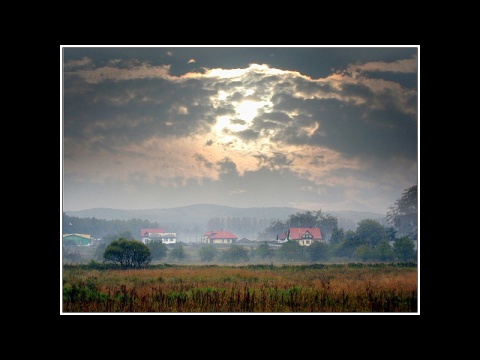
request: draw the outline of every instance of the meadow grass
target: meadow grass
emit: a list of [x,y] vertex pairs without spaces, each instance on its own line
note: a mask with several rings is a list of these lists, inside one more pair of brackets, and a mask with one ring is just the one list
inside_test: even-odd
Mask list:
[[201,265],[178,265],[154,266],[143,269],[93,269],[88,266],[65,265],[62,271],[62,313],[69,313],[280,313],[416,313],[418,309],[418,276],[416,264],[337,264],[287,265],[277,266],[269,265],[221,266]]

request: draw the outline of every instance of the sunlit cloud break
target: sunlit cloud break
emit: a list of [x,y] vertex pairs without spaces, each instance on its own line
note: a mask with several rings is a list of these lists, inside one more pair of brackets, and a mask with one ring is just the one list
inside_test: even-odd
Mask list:
[[[301,66],[288,68],[279,64],[255,61],[255,48],[250,49],[252,56],[244,66],[228,67],[228,59],[221,67],[217,57],[210,67],[204,55],[193,48],[180,56],[178,49],[163,51],[165,62],[161,63],[156,59],[136,58],[133,49],[129,58],[119,58],[117,53],[108,59],[108,51],[103,54],[101,63],[92,52],[64,57],[63,153],[64,157],[65,203],[73,209],[103,206],[102,198],[115,198],[110,194],[102,197],[100,187],[108,192],[101,184],[112,181],[128,184],[129,193],[150,192],[151,202],[136,202],[149,196],[131,197],[131,208],[152,208],[168,206],[188,205],[190,198],[203,198],[201,202],[226,203],[237,206],[277,206],[290,203],[300,207],[318,203],[319,207],[335,209],[346,206],[369,208],[363,210],[384,212],[404,189],[417,182],[418,88],[389,77],[369,77],[369,73],[417,74],[418,70],[418,57],[416,49],[408,49],[402,58],[384,60],[380,51],[377,58],[362,62],[356,60],[354,47],[350,57],[320,77],[311,72],[311,68]],[[264,191],[265,198],[259,197],[258,188],[270,184],[271,191],[282,189],[282,196]],[[179,73],[180,63],[199,66]],[[119,194],[123,204],[127,201],[129,194]],[[379,191],[372,202],[371,191]],[[393,158],[402,171],[396,171]],[[227,166],[236,170],[226,172]]]

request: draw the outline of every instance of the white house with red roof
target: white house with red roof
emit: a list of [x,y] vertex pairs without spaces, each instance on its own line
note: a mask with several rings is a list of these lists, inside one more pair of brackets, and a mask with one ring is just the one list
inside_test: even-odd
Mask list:
[[219,244],[222,243],[222,244],[229,243],[235,243],[238,238],[238,237],[233,234],[233,233],[226,231],[222,229],[223,230],[217,231],[210,231],[206,232],[203,236],[202,242],[207,243],[215,243]]
[[310,246],[315,242],[319,242],[323,241],[320,229],[317,227],[309,227],[307,228],[289,228],[286,238],[287,241],[290,240],[296,241],[302,246]]
[[153,241],[160,241],[165,244],[171,244],[176,243],[177,238],[176,233],[171,233],[167,232],[162,228],[156,228],[152,229],[141,229],[141,238],[142,242],[146,244],[147,243]]

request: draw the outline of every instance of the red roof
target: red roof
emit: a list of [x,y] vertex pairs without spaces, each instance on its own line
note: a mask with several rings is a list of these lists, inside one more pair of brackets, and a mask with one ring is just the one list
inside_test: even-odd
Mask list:
[[285,233],[277,234],[277,240],[285,240],[287,238],[288,232],[288,231],[283,232]]
[[322,240],[322,236],[319,228],[317,227],[313,227],[315,228],[290,228],[289,231],[289,239],[295,240],[299,240],[303,239],[304,234],[308,231],[312,236],[313,240],[314,239]]
[[222,230],[218,232],[211,232],[215,234],[209,237],[212,239],[237,239],[237,237],[233,234],[230,232],[223,230]]
[[148,233],[163,233],[165,232],[163,228],[154,228],[152,229],[141,229],[141,236],[148,236],[147,232]]

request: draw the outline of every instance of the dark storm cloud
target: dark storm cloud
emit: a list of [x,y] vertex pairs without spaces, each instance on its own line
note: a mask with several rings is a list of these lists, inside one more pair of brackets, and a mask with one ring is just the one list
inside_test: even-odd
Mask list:
[[[109,80],[93,84],[87,84],[89,91],[78,93],[67,91],[73,87],[78,88],[80,81],[77,76],[70,78],[66,75],[64,108],[65,126],[65,137],[80,140],[88,144],[87,139],[95,135],[103,138],[104,145],[113,144],[120,142],[138,142],[153,137],[186,136],[193,133],[200,133],[209,130],[214,118],[206,115],[210,110],[208,98],[213,91],[203,89],[200,82],[194,79],[178,84],[162,79],[140,79],[120,81]],[[227,112],[227,109],[219,109],[218,113]]]
[[[315,117],[301,116],[295,116],[290,124],[282,128],[274,137],[275,141],[298,145],[303,144],[325,146],[350,156],[372,155],[385,156],[391,156],[394,151],[382,152],[382,145],[388,144],[389,148],[392,142],[398,142],[395,138],[399,135],[389,129],[377,126],[364,119],[364,115],[370,110],[364,106],[357,106],[345,107],[343,103],[337,100],[310,100],[302,101],[304,110],[308,113],[308,108],[316,107]],[[312,126],[316,120],[319,124],[319,128],[311,134],[302,133],[295,130],[300,126]],[[283,104],[283,108],[297,108],[298,100],[293,100],[287,105]],[[401,143],[405,139],[399,139]]]
[[291,120],[290,116],[283,112],[270,112],[268,113],[262,114],[259,116],[255,118],[255,123],[259,125],[257,126],[261,126],[266,122],[273,122],[278,124],[287,123]]
[[260,133],[255,131],[251,129],[247,129],[241,131],[235,132],[235,135],[242,139],[246,141],[254,141],[258,139],[260,135]]
[[408,74],[403,73],[381,72],[371,72],[368,76],[374,79],[380,79],[389,81],[397,83],[403,87],[407,88],[412,89],[416,88],[418,83],[417,74],[415,73],[406,73]]
[[[284,114],[276,118],[285,120],[283,126],[277,121],[273,124],[267,120],[274,118],[271,114],[266,114],[256,119],[255,125],[273,128],[278,130],[272,140],[297,145],[304,144],[325,146],[350,156],[368,156],[389,157],[402,154],[411,158],[416,157],[416,130],[417,124],[415,114],[404,113],[394,92],[387,88],[380,92],[374,92],[367,85],[352,83],[342,84],[342,97],[348,100],[334,99],[321,99],[317,98],[305,99],[284,92],[274,95],[271,99],[278,114]],[[406,105],[414,109],[417,101],[415,95],[406,95]],[[311,134],[297,131],[299,127],[314,128],[319,127]],[[299,112],[299,114],[289,118],[286,113]],[[311,84],[310,93],[315,93],[315,85]],[[322,92],[327,88],[323,87]]]
[[346,96],[355,96],[360,97],[364,99],[368,99],[373,97],[375,96],[373,92],[368,86],[361,84],[357,84],[347,83],[342,86],[342,93]]
[[[71,47],[63,49],[64,61],[90,59],[101,67],[114,59],[132,59],[149,63],[153,65],[171,64],[171,75],[180,76],[193,70],[198,71],[203,68],[243,68],[252,63],[264,64],[281,69],[299,69],[302,74],[317,78],[329,76],[335,69],[345,68],[350,64],[382,60],[387,61],[409,58],[417,53],[417,47],[353,47],[345,48],[339,47],[297,46],[272,46],[266,47],[244,46],[231,46],[211,47],[207,46],[191,47],[170,47],[166,46],[150,47],[135,46],[137,47]],[[190,59],[196,59],[194,64],[188,64]]]
[[416,177],[418,107],[416,48],[370,48],[194,47],[119,48],[64,48],[62,116],[65,168],[65,190],[70,205],[88,207],[88,203],[115,204],[124,208],[181,206],[199,202],[228,204],[235,206],[277,206],[331,204],[337,208],[386,209]]
[[[337,92],[337,90],[333,88],[330,83],[323,82],[321,83],[317,82],[313,82],[304,78],[300,78],[296,80],[295,84],[293,84],[295,88],[295,92],[304,94],[307,96],[318,96],[319,93],[325,95]],[[282,87],[278,85],[277,89],[280,94],[282,91]],[[287,89],[283,86],[283,92]],[[292,84],[288,84],[288,86],[292,86]]]

